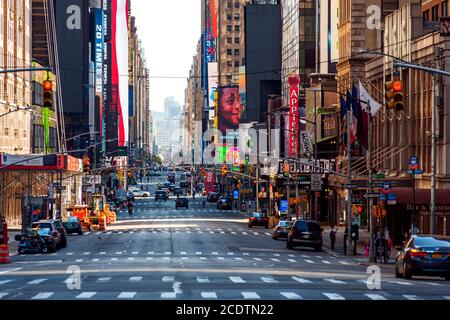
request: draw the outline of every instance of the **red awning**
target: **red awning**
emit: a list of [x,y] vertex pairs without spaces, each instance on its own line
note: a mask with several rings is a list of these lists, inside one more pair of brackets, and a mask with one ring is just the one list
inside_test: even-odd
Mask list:
[[[413,188],[393,188],[391,192],[397,195],[397,204],[413,204]],[[417,204],[430,204],[431,200],[431,189],[416,189],[415,192],[416,201],[414,202]],[[436,189],[435,196],[436,204],[445,205],[450,205],[450,189]]]

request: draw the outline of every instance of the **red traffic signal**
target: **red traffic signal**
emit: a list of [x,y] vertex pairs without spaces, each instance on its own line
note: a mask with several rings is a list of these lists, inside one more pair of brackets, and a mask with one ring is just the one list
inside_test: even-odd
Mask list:
[[53,104],[53,82],[50,80],[45,80],[43,84],[44,93],[43,96],[44,101],[43,103],[43,107],[51,109],[54,109]]

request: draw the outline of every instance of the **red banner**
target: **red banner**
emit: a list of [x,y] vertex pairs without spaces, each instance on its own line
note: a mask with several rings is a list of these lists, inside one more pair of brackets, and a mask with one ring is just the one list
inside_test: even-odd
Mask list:
[[299,83],[300,81],[298,76],[289,76],[290,92],[290,107],[289,142],[289,158],[297,158],[298,154],[299,138],[299,111],[298,107],[299,103]]
[[207,171],[206,173],[205,186],[205,190],[207,194],[214,192],[214,188],[215,180],[214,172],[210,171]]

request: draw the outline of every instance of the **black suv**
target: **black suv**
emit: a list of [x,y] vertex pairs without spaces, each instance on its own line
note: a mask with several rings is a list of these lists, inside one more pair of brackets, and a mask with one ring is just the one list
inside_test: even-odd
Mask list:
[[221,195],[217,192],[212,192],[208,194],[207,199],[208,202],[212,202],[216,203],[218,200],[220,196]]
[[61,248],[61,235],[58,230],[53,221],[49,220],[42,220],[32,224],[31,230],[36,230],[38,233],[44,240],[47,246],[51,252],[55,252],[57,250]]
[[218,201],[217,202],[217,209],[221,210],[225,209],[226,210],[232,210],[232,199],[229,197],[220,197]]
[[176,205],[176,209],[178,209],[180,207],[186,207],[184,208],[188,209],[188,199],[184,197],[178,197],[175,201]]
[[158,190],[155,195],[155,201],[162,200],[167,201],[169,198],[168,194],[166,194],[168,193],[162,190]]
[[288,235],[287,242],[287,248],[292,249],[296,246],[311,247],[317,251],[321,251],[323,243],[322,236],[323,230],[320,225],[317,221],[309,220],[304,220],[300,219],[295,222],[290,231]]

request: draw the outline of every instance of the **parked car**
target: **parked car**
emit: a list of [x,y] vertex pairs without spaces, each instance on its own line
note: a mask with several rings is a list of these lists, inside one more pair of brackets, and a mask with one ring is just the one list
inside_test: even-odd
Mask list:
[[183,207],[187,209],[188,209],[188,199],[185,197],[180,197],[175,200],[176,205],[176,209],[180,208],[178,207]]
[[179,187],[175,187],[174,192],[175,196],[182,196],[183,194],[183,192],[181,188]]
[[395,273],[396,277],[403,277],[410,280],[413,276],[418,275],[437,276],[446,278],[444,279],[450,282],[450,237],[437,236],[431,235],[413,235],[407,243],[404,249],[397,254],[395,262]]
[[317,221],[300,219],[296,220],[289,233],[287,239],[287,248],[292,250],[295,246],[312,247],[316,251],[322,251],[323,240],[322,236],[323,230],[320,225]]
[[52,220],[57,229],[60,234],[61,240],[61,248],[63,248],[67,247],[67,233],[63,223],[62,220]]
[[67,234],[71,234],[76,233],[80,235],[84,234],[83,233],[82,227],[78,217],[69,217],[67,222],[64,222],[63,224]]
[[226,210],[232,210],[232,199],[229,197],[220,197],[218,201],[217,202],[217,209],[221,210],[225,209]]
[[[41,253],[46,254],[49,250],[45,240],[39,234],[35,229],[31,231],[24,235],[16,235],[15,240],[19,242],[18,247],[18,251],[19,255],[27,253]],[[57,249],[52,247],[52,251]]]
[[273,233],[273,239],[276,240],[280,239],[281,238],[287,238],[290,231],[292,227],[292,222],[290,221],[280,221],[276,227]]
[[266,230],[269,226],[269,218],[267,217],[268,216],[261,213],[255,212],[249,215],[248,227],[251,228],[254,226],[262,226],[266,228]]
[[143,197],[145,198],[150,197],[150,192],[148,191],[137,190],[133,190],[131,193],[134,199],[134,197]]
[[61,248],[61,235],[58,230],[54,223],[50,220],[42,220],[32,224],[31,230],[37,231],[39,235],[43,238],[50,252],[54,252]]
[[207,197],[207,201],[210,202],[216,203],[219,199],[220,195],[218,192],[212,192],[210,193],[209,193]]
[[162,200],[167,201],[169,198],[168,193],[166,191],[162,190],[158,190],[155,195],[155,201]]

